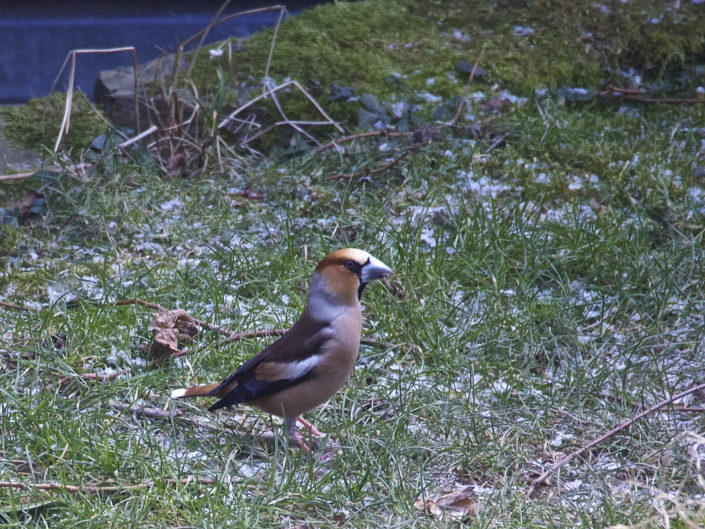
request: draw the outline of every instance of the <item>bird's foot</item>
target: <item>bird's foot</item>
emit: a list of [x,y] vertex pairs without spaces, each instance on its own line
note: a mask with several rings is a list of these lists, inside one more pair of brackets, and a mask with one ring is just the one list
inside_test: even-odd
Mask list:
[[299,433],[294,433],[289,439],[299,446],[304,452],[309,453],[313,450],[317,450],[318,448],[317,444],[315,441],[309,446]]
[[304,427],[310,431],[313,436],[320,438],[324,438],[325,434],[321,432],[311,423],[306,420],[302,417],[298,417],[297,419]]

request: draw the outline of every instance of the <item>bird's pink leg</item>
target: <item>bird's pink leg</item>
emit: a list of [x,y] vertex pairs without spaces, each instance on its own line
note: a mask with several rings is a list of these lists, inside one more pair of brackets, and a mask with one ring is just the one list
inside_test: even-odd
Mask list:
[[310,452],[310,447],[306,443],[301,436],[296,430],[297,418],[286,418],[285,423],[288,439],[298,445],[302,450],[306,452]]
[[303,418],[304,417],[299,416],[297,419],[304,427],[310,431],[313,436],[321,438],[325,437],[325,434],[324,434],[318,430],[315,426]]
[[298,433],[296,433],[290,437],[290,440],[297,444],[304,452],[310,452],[310,448],[309,447]]

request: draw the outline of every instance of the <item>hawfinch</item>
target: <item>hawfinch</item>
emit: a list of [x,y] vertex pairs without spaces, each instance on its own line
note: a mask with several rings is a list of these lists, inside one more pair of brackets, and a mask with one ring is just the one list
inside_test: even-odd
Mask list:
[[171,398],[199,396],[212,396],[220,399],[210,407],[209,411],[240,404],[247,404],[284,418],[288,436],[303,448],[308,449],[296,431],[297,419],[315,435],[321,435],[311,424],[302,419],[300,415],[324,403],[337,392],[350,375],[359,352],[362,319],[360,297],[368,282],[389,276],[393,272],[378,259],[359,249],[347,248],[332,252],[320,262],[313,273],[306,307],[299,319],[284,335],[239,367],[235,372],[220,383],[177,389],[171,392]]

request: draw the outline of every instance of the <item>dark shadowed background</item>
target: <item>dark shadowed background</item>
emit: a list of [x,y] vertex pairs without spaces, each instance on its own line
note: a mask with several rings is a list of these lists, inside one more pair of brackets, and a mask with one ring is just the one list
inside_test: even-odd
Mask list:
[[[21,1],[0,0],[0,103],[20,103],[48,93],[69,51],[76,49],[103,48],[135,46],[139,64],[173,52],[179,44],[205,27],[223,3],[223,0],[179,0],[119,1],[115,0]],[[91,97],[94,82],[100,70],[132,65],[131,53],[82,55],[77,59],[76,80],[81,90]],[[235,18],[213,29],[206,40],[211,42],[231,36],[243,37],[276,23],[278,11],[272,11],[259,14]],[[272,5],[277,2],[232,1],[225,10],[226,14]],[[302,9],[325,2],[312,0],[284,1],[289,15],[298,14]],[[65,71],[55,89],[64,90],[69,79]]]

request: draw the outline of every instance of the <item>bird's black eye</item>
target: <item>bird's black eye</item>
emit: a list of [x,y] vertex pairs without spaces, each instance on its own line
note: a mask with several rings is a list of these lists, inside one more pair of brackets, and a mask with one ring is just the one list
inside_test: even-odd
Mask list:
[[352,271],[353,270],[355,269],[356,263],[352,260],[346,260],[344,263],[345,268]]

